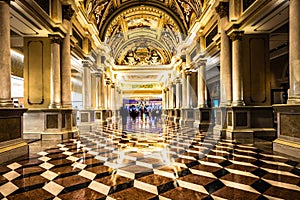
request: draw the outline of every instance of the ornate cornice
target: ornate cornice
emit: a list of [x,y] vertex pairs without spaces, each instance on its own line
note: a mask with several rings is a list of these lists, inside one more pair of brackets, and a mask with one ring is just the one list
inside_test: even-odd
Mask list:
[[65,19],[69,21],[70,21],[75,11],[72,9],[71,5],[63,5],[63,9],[62,7],[63,11],[63,19]]
[[215,9],[217,13],[220,17],[221,18],[225,17],[229,15],[229,3],[227,2],[220,2],[218,6],[216,7],[215,8]]

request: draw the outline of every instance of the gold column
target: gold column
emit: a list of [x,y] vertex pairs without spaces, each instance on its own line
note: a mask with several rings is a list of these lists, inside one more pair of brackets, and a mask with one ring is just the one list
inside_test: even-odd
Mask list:
[[206,100],[207,102],[206,95],[206,61],[200,61],[199,65],[200,65],[198,69],[198,108],[203,108],[207,107]]
[[83,61],[83,85],[82,89],[83,99],[83,108],[86,109],[90,109],[91,107],[91,77],[90,66],[89,61]]
[[180,93],[181,80],[178,76],[176,79],[176,101],[175,108],[178,109],[181,107],[181,97],[182,95]]
[[58,36],[52,35],[51,37],[50,35],[51,43],[51,61],[50,80],[50,103],[49,108],[60,108],[61,106],[61,82],[60,59],[60,48],[61,38]]
[[245,105],[244,101],[243,100],[243,74],[242,69],[243,65],[242,60],[242,41],[243,32],[240,32],[236,31],[231,34],[232,44],[232,91],[233,97],[232,106],[241,106]]
[[64,27],[67,31],[65,38],[63,38],[62,43],[62,57],[61,70],[62,76],[61,74],[62,88],[61,86],[62,94],[61,93],[62,106],[64,108],[72,108],[71,95],[71,61],[70,40],[70,35],[72,31],[72,24],[71,19],[74,12],[74,11],[71,7],[71,5],[67,5],[63,6],[63,25]]
[[225,27],[228,23],[228,17],[229,7],[228,2],[220,2],[218,6],[216,7],[216,11],[219,15],[220,18],[219,23],[221,35],[221,39],[220,62],[220,106],[230,106],[232,102],[232,89],[231,91],[232,84],[231,75],[232,77],[231,66],[231,58],[230,41],[225,31]]
[[1,56],[0,63],[0,73],[1,71],[0,81],[1,85],[0,90],[0,107],[13,107],[13,104],[11,98],[11,66],[10,45],[10,9],[9,2],[11,1],[0,1],[0,24],[1,22],[0,31],[0,58]]
[[186,98],[187,108],[191,108],[192,106],[192,97],[191,99],[192,91],[192,84],[191,80],[192,82],[191,77],[192,73],[191,71],[187,71],[186,73],[187,79],[186,78],[187,82],[186,93]]
[[300,42],[299,44],[300,38],[300,11],[299,13],[300,7],[300,1],[298,0],[290,0],[289,13],[290,20],[289,37],[289,70],[289,76],[290,86],[288,100],[288,104],[300,104]]
[[187,78],[185,71],[183,71],[182,74],[182,80],[183,78],[182,83],[182,108],[186,108],[187,106],[187,80],[186,76]]

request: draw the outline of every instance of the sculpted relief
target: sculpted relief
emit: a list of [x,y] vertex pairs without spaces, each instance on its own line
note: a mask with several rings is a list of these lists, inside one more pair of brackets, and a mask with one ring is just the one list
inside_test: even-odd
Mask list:
[[139,47],[133,50],[129,50],[123,59],[116,64],[121,65],[153,65],[164,64],[162,61],[161,56],[159,55],[155,49],[148,48],[144,47]]

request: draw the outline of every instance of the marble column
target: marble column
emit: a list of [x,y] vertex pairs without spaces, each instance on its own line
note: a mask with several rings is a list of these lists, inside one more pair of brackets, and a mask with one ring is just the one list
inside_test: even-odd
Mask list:
[[111,110],[111,83],[110,79],[107,79],[106,82],[106,87],[107,85],[106,92],[107,96],[106,94],[107,100],[107,109],[110,110]]
[[290,20],[289,29],[289,83],[290,85],[288,99],[288,104],[300,104],[300,41],[300,11],[299,13],[300,7],[300,1],[298,0],[290,0],[289,13]]
[[171,86],[172,92],[172,109],[176,107],[176,84],[172,84]]
[[206,98],[206,61],[200,61],[198,71],[198,82],[197,80],[198,86],[198,108],[203,108],[207,107]]
[[192,82],[191,77],[192,73],[191,71],[187,71],[186,74],[186,78],[187,76],[186,81],[187,79],[186,83],[187,81],[186,94],[186,98],[187,108],[191,108],[192,102],[192,96],[191,98],[192,92],[192,84],[191,80]]
[[11,66],[10,45],[10,10],[9,1],[0,1],[0,24],[1,22],[0,31],[0,58],[1,56],[0,63],[0,69],[1,73],[0,80],[1,85],[0,90],[0,107],[13,107],[13,104],[11,98]]
[[185,72],[183,70],[182,75],[182,80],[183,78],[182,83],[182,108],[186,108],[187,106],[187,80],[186,76],[187,77]]
[[225,31],[225,27],[228,23],[228,19],[229,7],[228,2],[220,2],[218,6],[216,7],[216,11],[219,15],[220,19],[219,22],[221,35],[221,39],[220,46],[221,44],[220,57],[220,106],[230,106],[232,102],[232,92],[231,88],[232,86],[231,73],[232,75],[231,68],[231,58],[230,41]]
[[180,93],[181,81],[179,77],[177,77],[176,80],[176,103],[175,107],[176,109],[180,109],[182,103],[181,100],[182,94]]
[[120,108],[124,106],[123,103],[123,90],[122,92],[121,88],[119,88],[119,106]]
[[107,100],[106,92],[107,88],[106,90],[106,84],[105,75],[103,71],[101,78],[101,107],[102,109],[106,109],[107,107],[107,103],[106,98]]
[[61,68],[61,79],[62,83],[61,87],[62,93],[61,92],[62,107],[65,108],[72,108],[71,89],[71,55],[70,46],[71,48],[70,39],[70,35],[72,31],[72,26],[71,19],[74,12],[74,11],[71,7],[71,5],[67,5],[63,6],[63,26],[67,31],[66,35],[63,39],[62,42],[62,46],[61,51],[62,49]]
[[91,107],[91,77],[90,66],[88,62],[89,61],[83,61],[83,85],[82,89],[83,101],[83,108],[86,109],[90,109]]
[[173,95],[172,82],[169,86],[169,91],[168,89],[169,97],[169,103],[168,106],[169,104],[169,109],[172,109],[173,107]]
[[162,89],[162,109],[163,109],[167,108],[165,107],[166,105],[166,93],[165,89]]
[[111,97],[110,95],[111,99],[110,97],[111,103],[111,110],[115,110],[116,108],[115,101],[116,103],[115,99],[116,95],[116,90],[115,83],[111,83],[111,90],[110,88]]
[[116,97],[115,98],[116,104],[116,108],[115,106],[116,110],[120,109],[120,107],[122,107],[121,99],[122,99],[121,95],[121,91],[118,85],[115,90]]
[[61,38],[58,36],[50,36],[51,42],[51,60],[50,79],[50,103],[49,108],[60,108],[61,106],[61,85],[60,56],[60,48]]
[[168,109],[169,107],[169,88],[168,87],[165,89],[166,93],[166,98],[165,103],[166,101],[165,109]]
[[91,109],[97,109],[97,81],[96,83],[97,75],[95,73],[91,73]]
[[101,109],[103,104],[102,99],[103,101],[102,94],[103,96],[102,91],[102,86],[103,82],[102,81],[102,75],[103,77],[102,73],[97,73],[96,76],[96,107],[97,109]]
[[242,60],[242,40],[243,32],[236,32],[238,31],[231,33],[232,45],[232,91],[233,97],[232,106],[241,106],[245,105],[244,101],[243,100],[243,74],[242,69],[243,65]]

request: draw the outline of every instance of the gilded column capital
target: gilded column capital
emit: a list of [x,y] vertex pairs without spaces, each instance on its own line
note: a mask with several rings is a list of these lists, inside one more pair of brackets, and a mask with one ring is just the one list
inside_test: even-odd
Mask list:
[[230,36],[231,40],[234,41],[238,40],[242,40],[243,34],[244,36],[244,31],[235,31],[231,33]]
[[202,59],[204,58],[200,59],[196,62],[197,66],[196,68],[199,68],[203,66],[206,66],[207,59]]
[[106,85],[110,85],[111,83],[111,81],[108,77],[105,81]]
[[96,77],[101,78],[102,76],[102,72],[97,72],[95,73]]
[[69,21],[70,21],[75,11],[72,9],[71,5],[63,5],[62,9],[63,13],[63,19],[65,19]]
[[87,60],[84,60],[82,61],[83,67],[90,67],[91,66],[91,62]]
[[60,44],[62,42],[62,38],[58,35],[49,35],[50,41],[51,44],[56,43],[56,44]]
[[193,71],[187,70],[186,69],[185,73],[187,76],[191,76],[192,72]]
[[229,3],[227,2],[220,2],[218,6],[214,8],[216,9],[215,10],[220,17],[221,18],[225,17],[229,15]]

